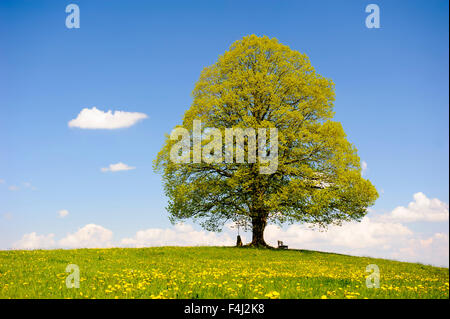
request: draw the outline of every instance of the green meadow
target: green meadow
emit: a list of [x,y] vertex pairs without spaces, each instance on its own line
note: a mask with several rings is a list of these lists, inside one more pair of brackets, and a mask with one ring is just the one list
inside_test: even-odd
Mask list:
[[[379,259],[300,250],[283,250],[225,247],[156,247],[152,248],[126,248],[59,250],[0,251],[0,298],[188,298],[281,298],[363,299],[370,298],[449,298],[449,269],[418,264]],[[380,275],[379,288],[366,288],[366,278],[371,274],[365,270],[370,263],[378,266]],[[66,288],[66,277],[75,274],[65,271],[70,263],[79,267],[79,288]]]

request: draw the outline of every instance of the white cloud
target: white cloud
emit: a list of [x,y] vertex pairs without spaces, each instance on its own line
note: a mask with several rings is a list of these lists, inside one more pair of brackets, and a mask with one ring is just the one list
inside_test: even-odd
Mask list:
[[[327,231],[318,231],[307,224],[301,225],[292,225],[283,229],[273,225],[267,225],[264,235],[266,242],[273,246],[277,246],[277,240],[281,240],[291,248],[298,249],[305,249],[339,253],[360,256],[367,256],[413,262],[419,262],[441,266],[448,266],[448,249],[449,245],[448,234],[438,233],[426,238],[421,234],[415,233],[407,227],[399,223],[375,220],[365,216],[360,223],[356,222],[345,223],[341,226],[330,226]],[[228,223],[222,233],[214,233],[206,231],[197,231],[189,224],[179,224],[170,228],[152,228],[139,231],[131,238],[124,238],[120,241],[119,246],[132,247],[173,246],[233,246],[236,241],[237,231]],[[251,238],[251,232],[246,233],[240,232],[244,244],[249,242]]]
[[283,240],[294,248],[303,248],[307,247],[324,248],[331,247],[344,249],[348,252],[355,250],[366,249],[370,247],[380,247],[386,245],[400,237],[410,236],[414,233],[406,227],[398,223],[376,222],[366,216],[359,222],[353,222],[345,223],[341,226],[331,226],[325,231],[320,231],[308,224],[300,225],[291,225],[284,230],[277,226],[273,225],[267,226],[265,232],[265,239],[269,244],[276,245],[277,240]]
[[[448,232],[439,232],[425,234],[413,231],[402,223],[406,221],[417,220],[449,221],[442,216],[442,210],[448,215],[448,205],[436,199],[429,199],[421,193],[414,194],[415,201],[406,208],[415,213],[421,212],[420,217],[408,218],[394,214],[395,218],[391,218],[394,211],[373,217],[366,216],[359,222],[351,222],[345,223],[341,226],[331,226],[325,231],[319,231],[308,224],[295,224],[283,228],[273,225],[267,225],[265,232],[265,241],[275,247],[279,239],[291,248],[314,250],[340,253],[358,256],[366,256],[429,264],[449,267],[449,237]],[[173,227],[165,228],[151,228],[137,231],[134,236],[122,239],[117,242],[113,242],[113,232],[99,225],[89,224],[58,241],[54,240],[53,234],[40,236],[35,233],[27,234],[13,247],[32,249],[61,247],[66,248],[102,247],[122,246],[127,247],[174,246],[203,246],[207,245],[222,246],[231,246],[235,244],[237,232],[229,223],[220,234],[197,229],[188,224],[178,224]],[[240,231],[244,244],[250,242],[251,232],[244,233]]]
[[436,198],[430,199],[424,194],[421,192],[413,194],[414,201],[409,203],[407,207],[400,206],[395,208],[391,213],[383,216],[381,218],[386,220],[402,222],[406,223],[423,221],[428,222],[443,222],[449,220],[449,209],[448,204],[445,203]]
[[[27,189],[36,190],[36,186],[35,188],[30,182],[26,182],[22,183],[23,185],[23,189]],[[11,191],[17,191],[21,189],[19,186],[15,185],[11,185],[7,188]]]
[[367,173],[368,167],[367,162],[363,161],[361,163],[361,175],[365,175],[366,171]]
[[265,232],[266,243],[276,247],[277,240],[281,240],[291,248],[322,251],[339,253],[358,256],[366,256],[412,262],[418,262],[448,267],[449,263],[449,241],[448,234],[442,233],[436,233],[428,237],[419,233],[415,233],[402,224],[384,221],[379,221],[366,217],[359,223],[347,223],[340,226],[332,226],[326,231],[320,232],[310,228],[306,225],[292,225],[284,229],[274,225],[267,226]]
[[426,238],[410,238],[403,246],[392,252],[390,256],[391,258],[405,261],[417,261],[429,264],[448,267],[449,263],[449,238],[448,234],[442,233],[435,233],[430,237]]
[[54,238],[54,234],[44,235],[37,235],[36,232],[31,232],[33,233],[25,234],[22,238],[22,239],[17,242],[13,244],[13,248],[16,249],[46,249],[54,247],[55,243]]
[[13,249],[40,249],[63,248],[103,248],[112,247],[112,242],[113,232],[101,226],[93,224],[87,224],[74,233],[70,233],[65,237],[57,241],[54,238],[54,234],[42,235],[38,235],[34,232],[24,235],[20,240],[13,244]]
[[4,179],[0,179],[0,184],[4,184],[5,182],[5,180]]
[[413,195],[414,199],[407,207],[397,207],[393,211],[371,218],[367,216],[360,222],[345,223],[341,226],[330,226],[327,231],[320,232],[310,228],[306,225],[292,225],[284,229],[271,224],[266,228],[265,235],[266,241],[272,245],[276,245],[277,240],[282,240],[292,248],[308,249],[334,252],[355,255],[394,259],[404,261],[425,263],[449,267],[449,240],[448,233],[436,233],[429,235],[414,232],[403,224],[410,222],[448,222],[449,218],[448,204],[436,199],[430,199],[420,192]]
[[104,172],[108,172],[108,171],[112,172],[123,171],[132,170],[136,168],[137,167],[128,166],[128,165],[121,162],[115,164],[111,164],[107,167],[101,168],[101,171]]
[[[284,229],[270,224],[265,231],[265,238],[268,243],[276,247],[276,240],[281,240],[291,248],[332,252],[360,256],[366,256],[429,264],[448,267],[449,261],[449,235],[445,233],[437,233],[425,237],[412,231],[401,224],[385,222],[378,222],[366,217],[359,223],[348,223],[340,227],[336,226],[330,227],[325,233],[314,230],[305,225],[292,225]],[[236,236],[236,230],[227,225],[222,233],[216,233],[195,230],[190,224],[179,224],[169,228],[152,228],[139,231],[132,238],[124,238],[116,245],[112,242],[113,232],[99,225],[89,224],[58,241],[54,240],[54,234],[44,235],[38,235],[34,232],[25,235],[12,246],[16,249],[85,248],[132,247],[173,246],[231,246],[235,244]],[[251,235],[247,238],[246,234],[241,234],[244,244],[249,242]]]
[[235,243],[228,233],[216,233],[204,231],[196,231],[191,225],[185,224],[178,224],[171,228],[162,229],[158,228],[152,228],[138,231],[133,238],[123,238],[120,245],[130,247],[162,246],[187,246],[232,245]]
[[[158,246],[219,246],[226,245],[230,246],[235,243],[232,238],[233,234],[227,233],[216,233],[205,231],[197,231],[191,225],[183,224],[178,224],[173,227],[164,229],[158,228],[152,228],[139,231],[131,238],[124,238],[115,246],[135,247]],[[12,246],[17,249],[38,249],[61,248],[104,248],[113,247],[113,232],[101,226],[93,224],[88,224],[58,241],[54,241],[54,234],[44,235],[38,235],[34,232],[29,234],[25,234],[20,241],[17,242]]]
[[58,216],[61,218],[63,218],[67,216],[68,214],[69,216],[69,211],[64,209],[59,211],[58,212]]
[[282,229],[274,225],[267,226],[265,233],[265,238],[268,243],[274,246],[277,244],[277,240],[281,240],[291,248],[307,249],[333,252],[361,256],[367,256],[394,259],[404,261],[425,263],[449,267],[449,240],[448,233],[423,234],[418,232],[414,232],[404,224],[410,222],[448,222],[449,218],[448,204],[436,199],[429,199],[422,193],[415,193],[413,202],[406,207],[397,207],[393,211],[373,217],[366,216],[359,222],[345,223],[341,226],[330,226],[327,231],[319,231],[310,228],[311,224],[293,225]]
[[24,182],[23,184],[25,188],[28,188],[32,190],[36,190],[37,188],[33,186],[30,182]]
[[94,248],[111,247],[112,245],[111,241],[113,236],[113,232],[101,226],[93,224],[88,224],[72,234],[69,234],[58,242],[58,246],[66,248]]
[[126,128],[131,126],[135,124],[141,120],[148,118],[147,114],[136,112],[114,111],[114,112],[110,110],[106,112],[100,110],[95,107],[91,109],[85,108],[81,110],[81,111],[75,119],[69,121],[68,126],[71,127],[75,127],[83,129],[113,129]]

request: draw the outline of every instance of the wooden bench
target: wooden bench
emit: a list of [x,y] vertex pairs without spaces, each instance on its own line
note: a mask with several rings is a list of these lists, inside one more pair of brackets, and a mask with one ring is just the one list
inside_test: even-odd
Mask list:
[[287,245],[283,245],[283,242],[282,241],[278,241],[278,249],[288,249],[288,246]]

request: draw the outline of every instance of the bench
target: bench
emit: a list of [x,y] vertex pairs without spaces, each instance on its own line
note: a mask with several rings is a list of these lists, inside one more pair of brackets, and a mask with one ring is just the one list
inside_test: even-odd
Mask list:
[[278,249],[288,249],[288,246],[287,245],[283,245],[283,242],[282,241],[278,241]]

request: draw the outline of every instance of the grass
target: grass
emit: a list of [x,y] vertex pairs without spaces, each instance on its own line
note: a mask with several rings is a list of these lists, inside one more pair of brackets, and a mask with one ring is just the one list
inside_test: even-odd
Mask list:
[[[387,260],[308,251],[217,247],[155,247],[137,249],[129,248],[60,250],[0,251],[0,298],[325,298],[449,298],[449,269]],[[66,278],[69,274],[64,271],[69,263],[78,265],[80,272],[80,288],[67,289]],[[366,288],[366,266],[370,264],[376,264],[380,271],[380,288]]]

